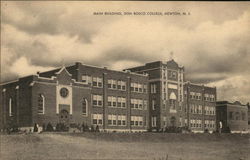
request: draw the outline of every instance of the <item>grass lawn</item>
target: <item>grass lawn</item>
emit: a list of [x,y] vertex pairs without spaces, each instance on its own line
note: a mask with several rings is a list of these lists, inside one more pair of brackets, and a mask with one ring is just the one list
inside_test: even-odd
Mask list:
[[250,135],[230,134],[173,134],[151,133],[44,133],[40,134],[28,134],[0,135],[0,160],[11,159],[23,159],[27,160],[38,159],[138,159],[161,160],[231,160],[250,160]]

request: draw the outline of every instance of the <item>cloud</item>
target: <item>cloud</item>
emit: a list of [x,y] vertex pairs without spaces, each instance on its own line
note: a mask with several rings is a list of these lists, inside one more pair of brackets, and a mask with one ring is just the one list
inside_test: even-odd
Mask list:
[[250,99],[249,100],[250,82],[250,76],[248,75],[246,76],[233,76],[226,79],[221,80],[216,82],[209,83],[208,86],[216,86],[217,88],[217,99],[220,100],[224,100],[233,102],[235,101],[239,101],[244,104],[246,104]]
[[[186,79],[195,82],[202,83],[233,82],[225,80],[240,76],[242,81],[250,72],[249,68],[250,62],[250,39],[249,35],[250,31],[250,18],[249,3],[219,3],[215,6],[207,2],[197,6],[197,3],[172,3],[162,2],[156,3],[150,2],[141,3],[140,7],[134,3],[130,2],[118,3],[115,2],[109,5],[104,2],[92,3],[62,2],[58,3],[48,2],[1,2],[2,23],[1,24],[1,58],[1,70],[2,76],[1,81],[10,80],[18,76],[30,74],[40,70],[61,66],[62,63],[71,64],[76,61],[101,66],[106,66],[113,69],[120,70],[152,61],[156,61],[160,60],[165,61],[170,58],[170,51],[174,53],[173,58],[180,64],[185,66],[186,75]],[[94,16],[93,11],[152,11],[152,8],[157,11],[191,11],[191,16]],[[250,92],[244,91],[245,100],[250,97]],[[217,12],[223,9],[223,12],[216,16]],[[28,70],[20,70],[23,66]],[[218,91],[224,90],[221,86]],[[225,89],[230,91],[230,86]],[[240,96],[241,88],[238,92]]]
[[51,70],[55,68],[51,67],[44,67],[31,65],[25,57],[21,57],[15,61],[12,65],[11,67],[10,65],[10,72],[17,74],[20,78],[21,77],[33,74],[37,72],[38,71],[42,72],[45,71]]

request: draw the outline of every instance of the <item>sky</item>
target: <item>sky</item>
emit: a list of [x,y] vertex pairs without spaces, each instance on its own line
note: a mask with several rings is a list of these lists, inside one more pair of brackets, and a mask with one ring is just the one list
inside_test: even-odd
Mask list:
[[[33,1],[25,2],[19,1],[15,2],[5,1],[1,1],[1,82],[13,80],[17,78],[60,67],[64,65],[74,64],[76,62],[110,68],[116,70],[120,70],[131,67],[142,65],[148,62],[155,61],[167,61],[172,58],[179,64],[185,66],[185,72],[186,80],[196,83],[205,84],[209,86],[217,86],[217,100],[239,101],[245,104],[250,101],[250,2],[145,2],[141,1],[135,2],[103,2],[99,1],[91,2],[82,2],[78,1],[72,2],[63,1],[51,2],[42,1],[38,2]],[[155,15],[94,15],[93,12],[162,12],[163,16]],[[164,15],[165,12],[191,13],[186,15]]]

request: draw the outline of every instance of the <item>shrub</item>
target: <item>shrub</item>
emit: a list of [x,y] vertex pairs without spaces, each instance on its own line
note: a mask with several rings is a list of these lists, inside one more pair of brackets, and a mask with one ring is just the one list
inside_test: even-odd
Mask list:
[[50,122],[47,124],[46,131],[50,132],[54,131],[52,124]]

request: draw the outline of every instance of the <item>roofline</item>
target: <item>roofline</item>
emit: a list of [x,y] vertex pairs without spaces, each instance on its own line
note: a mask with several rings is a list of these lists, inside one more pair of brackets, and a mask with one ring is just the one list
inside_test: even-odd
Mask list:
[[234,104],[233,102],[225,101],[216,101],[216,103],[221,104],[226,104],[235,105],[246,106],[248,105],[240,104]]
[[102,69],[109,71],[112,71],[117,72],[130,74],[135,75],[146,77],[148,77],[148,74],[141,74],[133,72],[132,71],[128,72],[128,69],[126,70],[121,71],[117,70],[109,69],[106,67],[95,66],[93,65],[84,64],[80,62],[76,62],[77,65],[77,63],[83,66],[92,67]]

